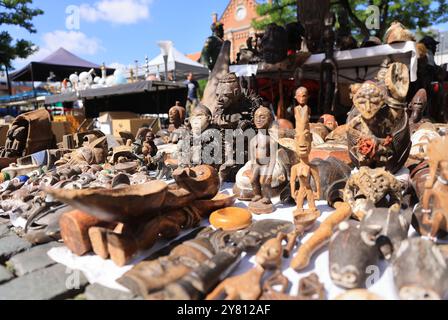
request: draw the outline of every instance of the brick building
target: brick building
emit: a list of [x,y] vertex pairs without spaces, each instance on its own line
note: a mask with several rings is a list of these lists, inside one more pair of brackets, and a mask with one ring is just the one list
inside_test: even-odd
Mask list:
[[[241,48],[246,47],[246,42],[247,38],[255,34],[255,30],[251,25],[253,20],[259,17],[256,11],[257,1],[253,0],[230,0],[230,1],[220,18],[218,18],[218,14],[213,14],[213,21],[218,21],[224,24],[224,29],[225,33],[224,40],[228,40],[232,43],[231,50],[231,60],[235,62],[237,54]],[[201,52],[196,53],[189,54],[186,56],[195,61],[199,61]]]
[[228,40],[232,43],[231,50],[231,57],[232,61],[236,60],[236,57],[241,48],[246,48],[246,39],[255,34],[255,30],[251,24],[253,20],[258,18],[258,15],[256,11],[257,3],[255,0],[231,0],[219,20],[224,26],[225,33],[224,40]]

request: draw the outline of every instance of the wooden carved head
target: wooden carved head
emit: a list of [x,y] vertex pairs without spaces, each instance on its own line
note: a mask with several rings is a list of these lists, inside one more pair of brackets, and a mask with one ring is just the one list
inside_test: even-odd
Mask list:
[[296,145],[296,150],[297,154],[300,158],[307,157],[311,151],[312,139],[309,120],[310,116],[310,109],[307,107],[297,108],[296,117],[296,139],[295,137]]
[[266,130],[270,128],[274,120],[271,110],[267,108],[262,106],[257,109],[254,115],[254,123],[257,129],[264,129]]
[[386,93],[383,87],[371,81],[367,81],[359,88],[354,96],[353,102],[356,108],[361,114],[362,117],[369,120],[375,117],[375,116],[384,105],[386,98]]

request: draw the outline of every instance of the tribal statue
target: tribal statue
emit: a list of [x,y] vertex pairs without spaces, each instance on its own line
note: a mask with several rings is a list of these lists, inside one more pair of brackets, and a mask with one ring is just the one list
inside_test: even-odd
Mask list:
[[353,99],[354,107],[350,113],[347,121],[348,125],[348,143],[350,156],[354,164],[358,167],[367,166],[372,168],[383,167],[394,173],[399,171],[407,160],[412,146],[410,136],[407,114],[403,112],[400,118],[386,102],[388,97],[386,87],[379,83],[367,81],[356,92]]
[[170,132],[169,138],[169,142],[172,143],[176,144],[178,143],[180,134],[179,129],[181,129],[185,121],[186,112],[185,108],[181,106],[179,101],[177,101],[175,106],[172,107],[169,111],[169,121],[170,125],[168,129],[169,134]]
[[[297,209],[294,213],[295,223],[303,228],[302,232],[308,229],[320,215],[320,213],[315,204],[315,200],[320,198],[321,188],[319,173],[317,167],[310,163],[309,156],[311,149],[311,145],[312,139],[310,130],[309,119],[310,113],[309,109],[306,105],[302,107],[297,107],[295,111],[296,121],[296,152],[300,162],[291,168],[291,195],[295,200],[297,204]],[[311,180],[313,180],[316,187],[316,192],[314,192],[311,186]],[[304,204],[305,198],[308,202],[309,209],[304,209]],[[298,191],[296,186],[298,181],[300,186]]]
[[223,129],[240,129],[244,130],[253,127],[252,121],[255,110],[257,108],[261,105],[261,98],[242,89],[240,85],[239,80],[235,73],[228,73],[227,75],[220,79],[216,92],[217,102],[217,109],[213,117],[213,123]]
[[[200,105],[193,110],[189,120],[190,131],[185,128],[181,131],[180,141],[177,146],[178,154],[177,152],[178,163],[179,167],[185,168],[201,164],[205,164],[214,165],[213,161],[216,155],[215,152],[221,152],[220,147],[220,135],[216,136],[217,130],[214,130],[215,126],[211,125],[212,115],[209,109],[205,106]],[[204,156],[207,150],[211,151],[208,156]]]
[[330,0],[322,0],[318,1],[312,0],[297,0],[298,19],[303,25],[305,29],[305,36],[306,44],[308,51],[312,53],[316,53],[321,52],[322,46],[322,35],[324,32],[324,23],[325,17],[329,11],[330,7]]
[[242,89],[239,83],[238,78],[234,73],[229,73],[219,81],[216,93],[217,101],[217,109],[213,117],[212,123],[221,130],[222,137],[224,138],[227,130],[233,130],[233,141],[224,141],[224,152],[225,162],[221,167],[219,172],[221,181],[234,182],[237,173],[243,166],[236,163],[236,159],[244,159],[245,164],[248,160],[249,156],[247,150],[244,149],[235,151],[234,147],[235,143],[239,139],[244,138],[244,131],[250,129],[254,130],[253,117],[256,109],[262,105],[262,99],[258,96]]
[[252,212],[256,214],[268,214],[274,212],[275,210],[271,200],[273,175],[277,152],[276,143],[269,134],[269,130],[274,120],[274,116],[269,108],[261,107],[255,112],[254,123],[258,131],[257,135],[250,141],[250,159],[252,166],[252,174],[251,183],[255,195],[249,207]]
[[286,30],[282,26],[278,26],[275,22],[268,25],[264,35],[261,41],[262,51],[263,60],[267,63],[271,64],[275,64],[281,62],[287,58],[288,50],[288,35]]
[[409,108],[412,113],[409,120],[410,130],[413,135],[423,123],[428,122],[428,120],[423,118],[425,112],[428,104],[427,93],[425,89],[420,89],[416,94],[409,105]]

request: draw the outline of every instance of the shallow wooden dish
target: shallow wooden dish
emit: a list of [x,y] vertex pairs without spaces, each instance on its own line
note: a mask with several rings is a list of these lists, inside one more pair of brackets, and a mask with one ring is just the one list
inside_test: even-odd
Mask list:
[[230,195],[222,193],[220,193],[210,200],[197,200],[194,202],[195,206],[201,210],[201,211],[205,211],[210,213],[214,211],[219,209],[228,207],[233,206],[236,200],[236,196],[234,195]]
[[103,221],[112,222],[125,222],[144,215],[148,217],[151,215],[156,215],[164,202],[168,187],[167,183],[160,181],[152,181],[145,184],[129,186],[129,187],[117,189],[97,189],[75,190],[70,190],[47,188],[46,191],[55,198]]

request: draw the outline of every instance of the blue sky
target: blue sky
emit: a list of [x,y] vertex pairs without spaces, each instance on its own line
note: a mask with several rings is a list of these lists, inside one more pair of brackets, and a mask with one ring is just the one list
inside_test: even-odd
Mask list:
[[[156,43],[160,40],[172,40],[178,50],[186,54],[200,51],[206,38],[210,33],[211,16],[214,11],[221,15],[230,0],[78,0],[35,0],[33,6],[40,8],[45,11],[44,15],[35,18],[34,22],[38,32],[31,35],[24,30],[16,27],[7,27],[14,38],[23,38],[31,40],[41,48],[39,52],[25,60],[19,60],[14,63],[15,67],[19,68],[30,61],[40,60],[62,46],[83,58],[99,64],[104,62],[109,66],[113,66],[118,63],[125,65],[133,64],[136,59],[142,64],[147,54],[150,59],[161,53]],[[77,6],[80,18],[80,29],[73,29],[67,28],[67,18],[73,16],[65,12],[71,6]],[[448,30],[448,24],[438,27],[444,30]]]
[[[19,68],[29,61],[34,60],[40,60],[61,46],[86,59],[96,63],[105,62],[108,66],[117,63],[128,65],[133,64],[136,59],[143,64],[146,54],[151,59],[159,54],[160,50],[156,43],[160,40],[172,40],[178,50],[186,54],[200,51],[206,38],[211,32],[212,13],[216,12],[221,15],[228,3],[228,0],[101,0],[94,1],[83,0],[34,0],[33,6],[44,10],[45,14],[34,19],[34,23],[38,32],[32,35],[22,29],[11,27],[7,28],[15,39],[21,37],[31,40],[40,47],[40,51],[28,59],[15,61],[15,67]],[[66,20],[74,15],[66,14],[66,9],[72,5],[77,6],[81,17],[79,30],[66,28]]]

